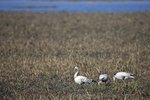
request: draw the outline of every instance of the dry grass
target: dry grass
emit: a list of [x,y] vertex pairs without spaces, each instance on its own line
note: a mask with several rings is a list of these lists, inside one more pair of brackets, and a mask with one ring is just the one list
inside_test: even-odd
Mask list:
[[[0,13],[0,53],[1,57],[0,62],[0,99],[33,100],[61,99],[62,100],[92,99],[99,100],[107,99],[118,100],[147,100],[150,96],[150,47],[150,13],[117,14],[91,14],[69,13],[44,13],[40,14],[32,13]],[[74,73],[73,68],[77,65],[81,69],[81,74],[97,80],[100,72],[108,73],[111,77],[116,71],[128,71],[133,73],[136,75],[136,79],[125,84],[121,82],[115,83],[111,82],[105,85],[97,86],[97,84],[84,85],[80,86],[74,83],[73,77]]]

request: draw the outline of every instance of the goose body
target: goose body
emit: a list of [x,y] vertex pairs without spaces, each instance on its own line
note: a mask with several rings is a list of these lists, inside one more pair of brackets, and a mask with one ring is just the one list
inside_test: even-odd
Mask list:
[[114,75],[113,79],[115,82],[115,79],[125,80],[130,79],[134,79],[135,78],[133,74],[126,72],[119,72],[115,74]]
[[98,84],[103,83],[103,82],[106,83],[107,82],[109,78],[107,74],[102,74],[99,76],[99,80]]
[[88,78],[84,76],[78,75],[79,74],[79,70],[78,67],[75,67],[76,73],[74,75],[74,79],[75,83],[80,84],[89,83],[96,82],[92,79],[88,79]]

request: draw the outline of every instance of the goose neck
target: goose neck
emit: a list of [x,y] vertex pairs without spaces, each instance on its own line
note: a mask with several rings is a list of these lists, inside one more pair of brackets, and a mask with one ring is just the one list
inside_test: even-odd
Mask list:
[[74,75],[74,77],[75,79],[78,75],[79,72],[78,69]]

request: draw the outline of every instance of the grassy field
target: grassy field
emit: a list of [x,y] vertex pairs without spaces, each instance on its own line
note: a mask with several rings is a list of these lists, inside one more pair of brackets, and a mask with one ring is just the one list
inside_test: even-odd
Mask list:
[[[150,13],[116,14],[92,14],[70,13],[2,13],[1,11],[0,16],[0,90],[0,100],[46,100],[50,99],[59,100],[121,100],[148,100],[150,97],[150,19]],[[109,83],[98,86],[97,84],[90,84],[78,85],[74,83],[73,75],[74,75],[74,66],[78,66],[80,70],[80,74],[85,75],[90,78],[96,79],[97,81],[100,73],[108,73],[111,80]],[[122,81],[112,82],[112,75],[119,71],[127,71],[135,74],[135,80],[128,81],[124,84]]]

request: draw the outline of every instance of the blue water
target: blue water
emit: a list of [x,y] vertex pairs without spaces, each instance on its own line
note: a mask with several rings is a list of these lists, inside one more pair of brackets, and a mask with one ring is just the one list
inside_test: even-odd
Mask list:
[[119,13],[134,12],[150,12],[150,1],[137,1],[115,2],[94,2],[84,1],[78,2],[60,1],[52,1],[54,2],[42,1],[18,0],[1,0],[0,3],[0,11],[5,11],[22,12],[85,12],[89,13],[96,12],[115,13]]

